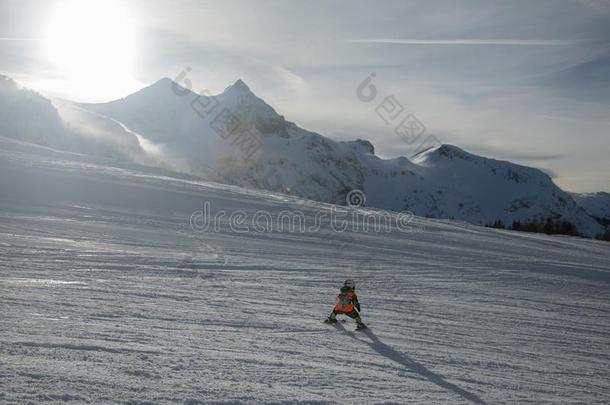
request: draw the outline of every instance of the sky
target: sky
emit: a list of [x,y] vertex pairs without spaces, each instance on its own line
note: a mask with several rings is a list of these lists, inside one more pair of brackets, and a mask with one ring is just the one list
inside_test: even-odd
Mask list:
[[[163,77],[178,78],[186,69],[194,90],[219,92],[239,78],[287,119],[336,140],[369,139],[381,157],[410,156],[422,148],[429,136],[473,153],[543,169],[564,190],[578,192],[610,191],[610,0],[515,0],[311,1],[77,0],[0,0],[0,72],[41,93],[81,101],[109,101],[129,94]],[[397,123],[410,114],[425,127],[425,135],[409,143],[394,132]],[[387,122],[378,113],[392,101],[398,120]],[[361,91],[375,88],[375,99],[366,100]]]

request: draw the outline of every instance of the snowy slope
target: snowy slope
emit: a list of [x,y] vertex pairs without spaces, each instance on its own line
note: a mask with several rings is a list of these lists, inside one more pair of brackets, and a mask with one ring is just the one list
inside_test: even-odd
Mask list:
[[[279,403],[542,404],[571,403],[604,404],[610,401],[608,342],[610,338],[610,251],[606,242],[495,230],[452,221],[415,218],[406,232],[333,232],[326,226],[310,232],[236,232],[227,227],[229,213],[267,211],[274,219],[282,211],[300,209],[309,218],[332,209],[363,213],[363,209],[341,208],[282,195],[199,181],[160,170],[56,151],[0,137],[0,374],[2,403]],[[368,333],[353,332],[353,323],[335,328],[319,322],[331,308],[337,287],[347,276],[356,280]],[[188,224],[193,212],[202,208],[209,201],[212,212],[227,211],[216,231],[196,232]]]
[[[570,221],[585,235],[592,236],[601,231],[600,225],[575,203],[571,195],[558,188],[547,175],[540,170],[477,156],[450,145],[444,145],[421,152],[411,161],[405,158],[383,160],[374,155],[374,147],[367,141],[337,142],[301,128],[285,119],[252,92],[241,79],[220,94],[200,96],[166,78],[123,99],[104,104],[82,106],[115,118],[181,156],[188,156],[191,162],[188,172],[225,183],[287,193],[323,202],[344,204],[347,193],[355,189],[365,191],[368,206],[400,211],[408,210],[422,216],[460,219],[479,225],[490,224],[499,219],[508,225],[515,221],[558,219]],[[220,111],[227,111],[235,118],[234,133],[224,136],[215,129],[215,119]],[[250,134],[260,140],[260,149],[250,157],[239,144],[239,139]]]
[[610,222],[610,193],[599,192],[597,193],[573,193],[572,196],[577,203],[581,206],[591,215],[597,218]]

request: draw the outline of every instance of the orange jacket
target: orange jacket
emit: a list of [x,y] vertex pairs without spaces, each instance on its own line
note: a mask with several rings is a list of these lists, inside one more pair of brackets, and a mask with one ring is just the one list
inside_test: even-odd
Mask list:
[[348,313],[354,311],[354,302],[357,302],[357,295],[353,292],[349,292],[345,293],[341,293],[337,294],[337,301],[335,307],[335,311]]

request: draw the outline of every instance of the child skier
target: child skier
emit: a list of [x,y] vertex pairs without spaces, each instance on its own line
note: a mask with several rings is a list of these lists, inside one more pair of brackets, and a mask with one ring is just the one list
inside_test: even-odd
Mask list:
[[337,294],[337,302],[331,314],[325,321],[327,323],[337,323],[336,314],[344,314],[355,320],[357,324],[357,330],[366,328],[366,325],[362,321],[358,311],[360,311],[360,305],[356,294],[355,293],[355,281],[348,279],[341,288],[339,294]]

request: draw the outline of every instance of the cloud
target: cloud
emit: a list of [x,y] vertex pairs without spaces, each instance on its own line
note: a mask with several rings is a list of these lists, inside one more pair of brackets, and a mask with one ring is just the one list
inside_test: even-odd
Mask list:
[[15,37],[0,37],[0,41],[39,41],[44,39],[42,38],[33,38],[21,37],[23,38]]
[[610,3],[606,0],[576,0],[580,3],[586,6],[592,7],[602,11],[610,12]]
[[416,45],[497,45],[520,46],[558,46],[577,45],[587,42],[584,40],[569,40],[561,39],[553,40],[531,39],[401,39],[379,38],[369,38],[367,39],[349,39],[345,41],[349,43],[374,44],[393,44]]

